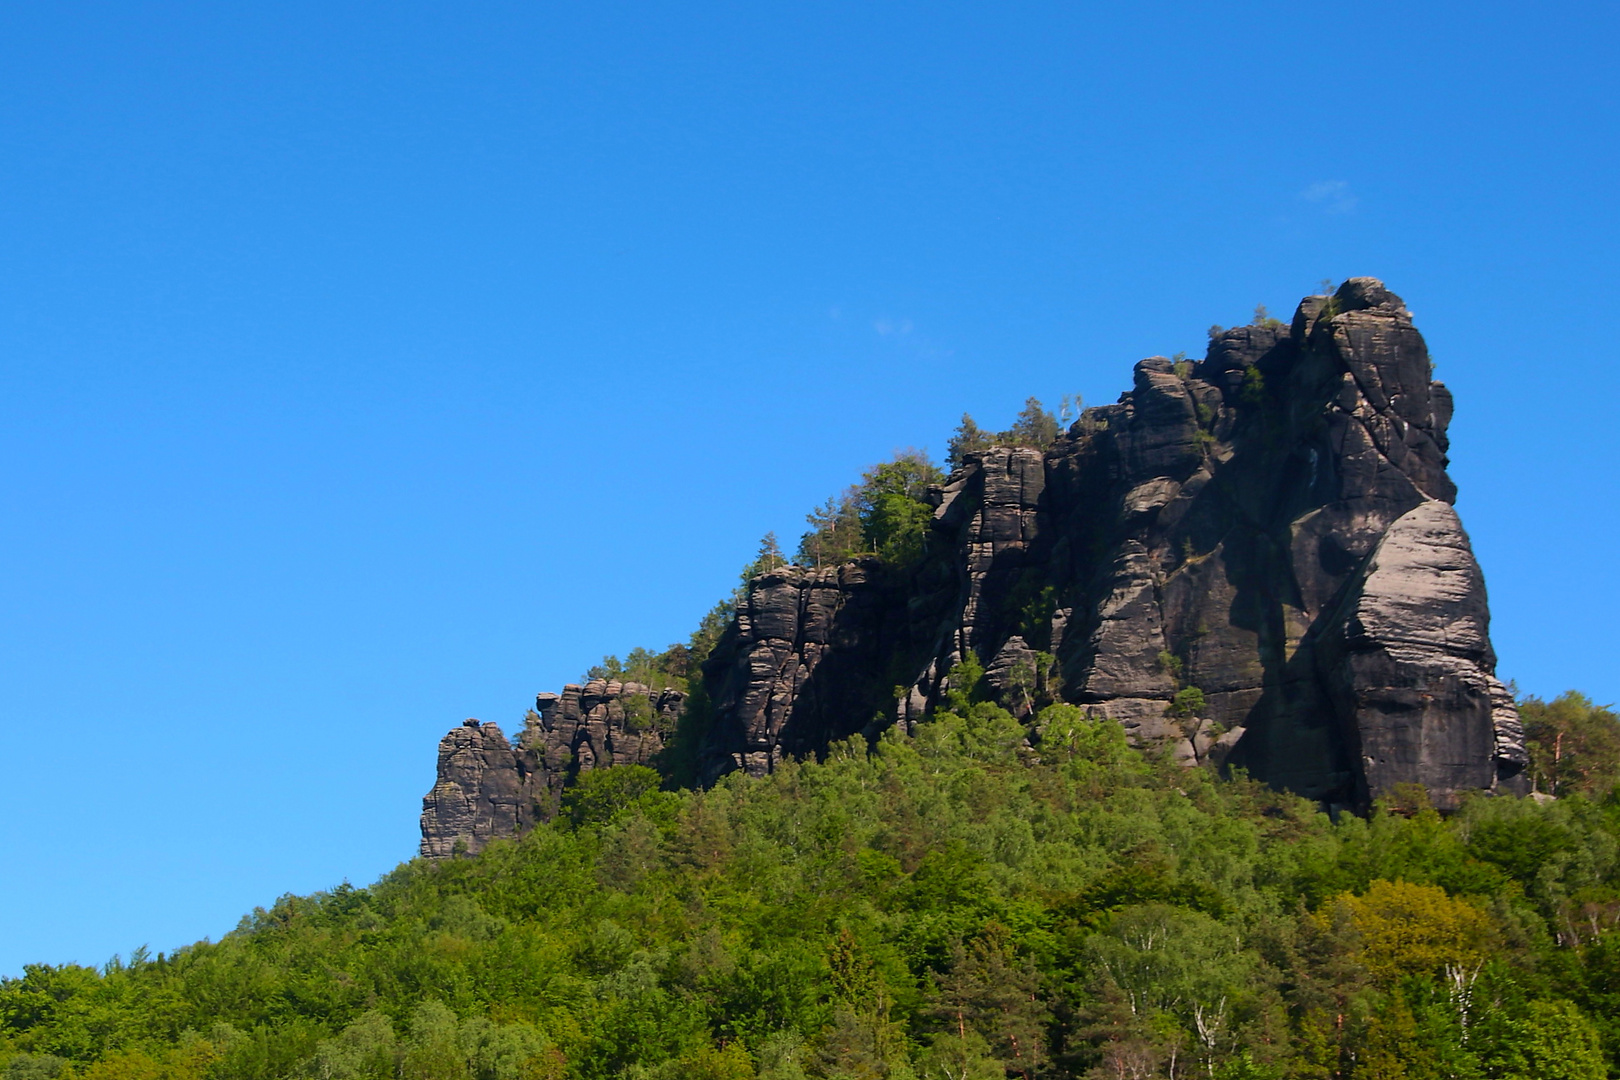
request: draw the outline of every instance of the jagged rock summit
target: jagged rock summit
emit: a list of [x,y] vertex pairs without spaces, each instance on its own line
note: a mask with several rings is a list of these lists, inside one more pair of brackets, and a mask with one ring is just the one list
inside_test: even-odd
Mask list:
[[[1089,410],[1049,449],[1000,445],[969,456],[930,497],[935,507],[925,557],[903,568],[872,558],[820,569],[787,566],[755,578],[702,672],[710,709],[694,738],[705,781],[737,768],[756,774],[853,734],[923,723],[969,659],[985,670],[980,687],[1017,715],[1030,716],[1036,691],[1120,722],[1137,745],[1164,748],[1187,763],[1228,761],[1271,783],[1329,804],[1361,809],[1398,783],[1422,783],[1442,807],[1472,790],[1520,790],[1526,757],[1513,699],[1496,677],[1484,580],[1453,506],[1456,490],[1446,472],[1451,393],[1432,377],[1427,348],[1402,300],[1374,278],[1351,278],[1332,295],[1305,298],[1288,327],[1273,321],[1216,334],[1203,361],[1142,360],[1118,403]],[[491,725],[470,721],[441,742],[439,780],[424,805],[422,853],[438,857],[517,832],[550,813],[570,771],[654,758],[682,703],[635,685],[594,684],[544,696],[515,748]],[[622,702],[647,699],[660,724],[637,722]]]
[[491,838],[516,835],[555,813],[566,778],[582,770],[615,765],[652,763],[663,748],[663,733],[672,730],[681,712],[684,695],[672,690],[654,690],[634,682],[593,680],[585,684],[564,686],[563,694],[539,693],[516,745],[509,742],[498,725],[469,719],[440,740],[437,783],[423,800],[421,854],[434,858],[479,851]]

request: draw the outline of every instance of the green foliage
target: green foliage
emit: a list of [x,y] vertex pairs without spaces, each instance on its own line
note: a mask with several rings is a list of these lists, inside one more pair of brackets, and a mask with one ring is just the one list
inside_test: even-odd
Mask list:
[[865,552],[864,536],[859,511],[860,490],[852,486],[838,496],[831,497],[808,514],[806,520],[812,529],[802,535],[796,558],[797,563],[817,567],[841,564]]
[[693,670],[692,651],[688,646],[677,643],[658,654],[641,647],[630,650],[622,662],[617,656],[606,656],[601,664],[592,667],[587,673],[587,678],[637,682],[655,689],[671,688],[684,689]]
[[1602,1040],[1590,1019],[1568,1000],[1529,1001],[1509,1014],[1493,1018],[1474,1041],[1480,1044],[1480,1054],[1489,1076],[1526,1080],[1602,1080],[1611,1074],[1603,1052]]
[[960,468],[967,455],[980,453],[994,444],[991,434],[981,429],[969,414],[964,413],[956,430],[947,442],[947,468],[953,472]]
[[953,472],[962,465],[967,455],[981,453],[996,445],[1027,447],[1046,450],[1056,443],[1062,434],[1063,427],[1072,420],[1084,419],[1083,401],[1080,394],[1062,396],[1058,416],[1047,410],[1038,398],[1030,396],[1009,429],[996,433],[985,431],[965,412],[958,427],[948,442],[947,467]]
[[945,705],[943,711],[963,716],[970,710],[973,703],[983,700],[983,681],[985,670],[975,655],[970,651],[949,670],[946,677]]
[[67,1059],[48,1054],[32,1054],[24,1053],[13,1057],[6,1065],[4,1074],[5,1080],[57,1080],[70,1065]]
[[922,451],[908,450],[897,453],[892,460],[874,465],[863,474],[861,482],[827,502],[806,517],[813,528],[801,538],[797,561],[811,566],[836,565],[863,554],[874,554],[895,565],[907,565],[923,554],[934,507],[925,498],[930,487],[943,482],[944,476]]
[[1614,788],[1620,780],[1620,718],[1611,708],[1597,706],[1586,696],[1570,691],[1547,703],[1536,697],[1525,698],[1519,705],[1531,759],[1529,771],[1535,790],[1559,796],[1577,792],[1598,796]]
[[1620,1061],[1620,802],[1571,793],[1552,803],[1481,797],[1445,819],[1416,791],[1395,792],[1371,817],[1330,819],[1311,804],[1246,781],[1147,759],[1129,748],[1121,726],[1070,704],[1048,704],[1027,724],[982,697],[983,669],[969,656],[952,673],[941,711],[908,737],[895,732],[833,746],[823,762],[782,762],[766,777],[729,776],[708,791],[664,791],[654,771],[629,765],[585,773],[557,820],[470,858],[406,864],[368,888],[280,898],[221,940],[96,968],[36,965],[0,982],[0,1058],[8,1080],[610,1080],[1083,1077],[1197,1075],[1227,1080],[1448,1077],[1597,1080]]
[[874,466],[864,474],[859,489],[857,510],[865,546],[891,563],[902,565],[915,560],[922,554],[934,508],[925,500],[929,488],[942,482],[944,478],[939,469],[921,452],[912,450],[897,454],[893,460]]
[[709,656],[725,631],[733,622],[736,612],[737,594],[719,600],[703,617],[687,643],[686,674],[694,684],[698,668]]
[[1244,370],[1239,392],[1239,398],[1242,403],[1251,406],[1260,406],[1265,404],[1267,400],[1267,394],[1264,376],[1258,367],[1250,366]]
[[639,764],[583,771],[563,795],[563,809],[575,825],[607,823],[632,806],[652,813],[657,802],[653,798],[662,788],[664,778],[655,770]]
[[1193,717],[1204,713],[1207,703],[1202,690],[1196,687],[1184,687],[1174,694],[1167,709],[1167,715],[1179,717]]
[[1032,396],[1027,398],[1024,406],[1017,416],[1012,427],[998,435],[996,440],[999,444],[1028,447],[1045,450],[1056,442],[1061,433],[1056,417],[1043,406],[1039,399]]
[[[672,741],[663,764],[683,783],[695,783],[695,759],[676,761],[683,756],[690,759],[710,718],[709,702],[704,691],[701,668],[735,619],[738,604],[745,598],[750,582],[758,575],[786,564],[774,533],[766,533],[756,557],[741,569],[739,586],[709,609],[685,643],[675,643],[658,653],[640,646],[633,649],[623,658],[611,654],[587,670],[582,681],[597,679],[640,683],[654,690],[675,689],[688,695],[678,728]],[[622,704],[631,722],[641,727],[657,727],[664,722],[647,701],[626,698]]]
[[1451,896],[1440,887],[1400,881],[1373,881],[1363,895],[1343,894],[1318,912],[1318,919],[1326,921],[1342,918],[1354,927],[1360,938],[1362,962],[1375,977],[1395,985],[1402,976],[1442,976],[1450,969],[1477,970],[1497,943],[1497,933],[1487,913],[1478,906]]
[[774,531],[770,531],[762,538],[756,557],[743,570],[741,574],[742,582],[745,586],[761,574],[775,571],[788,563],[780,548],[778,539]]
[[1286,328],[1287,324],[1281,320],[1270,316],[1267,306],[1262,304],[1256,306],[1254,314],[1250,324],[1273,330],[1281,330]]
[[[943,1021],[942,1039],[935,1039],[934,1048],[947,1050],[946,1058],[958,1056],[951,1050],[959,1050],[962,1067],[971,1068],[975,1060],[994,1062],[999,1068],[995,1075],[1034,1075],[1045,1063],[1044,1033],[1052,1014],[1041,996],[1041,976],[1031,956],[1018,954],[1009,928],[991,921],[977,937],[952,943],[947,970],[939,976],[931,1010],[936,1021]],[[966,1040],[969,1029],[975,1037],[971,1043]],[[957,1045],[951,1046],[954,1033]]]

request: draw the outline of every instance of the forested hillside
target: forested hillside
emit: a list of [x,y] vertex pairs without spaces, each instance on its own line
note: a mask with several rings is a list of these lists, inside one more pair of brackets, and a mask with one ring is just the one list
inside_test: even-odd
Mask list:
[[1615,715],[1576,696],[1526,704],[1535,773],[1559,799],[1476,796],[1444,818],[1412,787],[1382,801],[1368,818],[1322,815],[1315,804],[1206,767],[1188,768],[1129,750],[1120,725],[1053,704],[1029,727],[996,705],[956,695],[914,734],[839,744],[824,762],[785,763],[766,778],[732,774],[708,791],[664,791],[655,772],[633,765],[583,774],[557,819],[469,858],[408,863],[372,886],[279,900],[220,941],[93,968],[37,966],[0,986],[5,1077],[488,1080],[528,1078],[995,1078],[1000,1077],[1595,1078],[1620,1072],[1620,801],[1612,794]]

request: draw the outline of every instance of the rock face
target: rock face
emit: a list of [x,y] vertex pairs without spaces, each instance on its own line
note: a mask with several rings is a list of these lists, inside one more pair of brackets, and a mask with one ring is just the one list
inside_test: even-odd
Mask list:
[[[1432,378],[1427,349],[1402,301],[1375,279],[1361,278],[1302,302],[1291,324],[1241,326],[1215,336],[1203,361],[1142,360],[1118,403],[1089,410],[1048,449],[1001,446],[970,456],[931,497],[935,507],[926,555],[902,570],[873,558],[821,569],[787,566],[754,579],[732,624],[702,668],[710,709],[691,727],[704,781],[735,769],[764,774],[783,758],[821,752],[834,740],[922,722],[970,660],[985,672],[977,688],[1026,718],[1043,699],[1061,698],[1122,724],[1137,745],[1162,748],[1187,763],[1230,760],[1258,778],[1329,804],[1361,808],[1399,783],[1423,783],[1440,806],[1476,789],[1521,790],[1526,751],[1511,697],[1495,676],[1484,581],[1454,508],[1455,489],[1445,470],[1452,395]],[[493,725],[470,722],[440,743],[440,780],[423,805],[424,855],[471,849],[553,812],[562,785],[574,770],[653,759],[682,702],[639,686],[595,683],[541,697],[516,748]]]
[[[999,447],[968,457],[938,493],[928,557],[902,576],[874,561],[815,571],[789,567],[758,580],[734,626],[706,665],[717,715],[703,746],[708,777],[734,768],[763,773],[777,760],[895,722],[912,726],[939,703],[951,670],[971,655],[987,672],[985,686],[1016,714],[1029,711],[1032,673],[1045,691],[1120,722],[1140,746],[1161,745],[1188,763],[1214,755],[1244,766],[1255,776],[1325,802],[1360,807],[1395,784],[1420,781],[1443,806],[1469,790],[1516,785],[1525,759],[1512,701],[1495,676],[1483,579],[1451,504],[1456,491],[1445,470],[1451,394],[1432,378],[1427,349],[1400,298],[1365,277],[1302,303],[1291,324],[1238,327],[1216,336],[1202,362],[1144,359],[1119,403],[1089,410],[1052,449]],[[1171,707],[1178,691],[1195,689],[1203,701],[1195,708]],[[1041,653],[1053,657],[1049,676],[1036,673]]]
[[554,814],[564,785],[579,772],[610,765],[648,764],[663,747],[665,733],[673,730],[685,697],[675,690],[656,690],[635,682],[594,680],[584,685],[565,685],[562,694],[540,693],[515,746],[508,742],[498,725],[470,719],[440,740],[437,781],[423,803],[421,855],[433,858],[480,851],[491,838],[516,835]]
[[511,746],[497,725],[470,719],[440,740],[437,782],[423,801],[421,854],[434,859],[481,850],[491,838],[515,835],[533,824],[535,814],[527,796],[528,756]]
[[[1454,509],[1442,501],[1426,501],[1391,524],[1344,599],[1344,607],[1318,654],[1319,667],[1339,712],[1359,720],[1351,732],[1362,767],[1363,797],[1402,782],[1419,782],[1434,791],[1451,792],[1492,787],[1497,763],[1525,764],[1522,728],[1508,692],[1490,673],[1494,669],[1483,580]],[[1486,714],[1494,719],[1489,726],[1476,721]]]

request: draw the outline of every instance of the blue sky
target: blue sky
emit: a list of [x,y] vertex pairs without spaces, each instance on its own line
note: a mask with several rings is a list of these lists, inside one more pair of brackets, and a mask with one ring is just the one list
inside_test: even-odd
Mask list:
[[537,690],[557,688],[607,652],[683,639],[769,530],[795,537],[810,507],[901,446],[941,449],[962,411],[1003,427],[1027,395],[1113,401],[1139,357],[1202,349],[1207,325],[1245,322],[1257,303],[1283,315],[1321,279],[1375,274],[1407,299],[1457,400],[1452,475],[1491,589],[1501,672],[1528,692],[1620,699],[1615,653],[1617,486],[1616,8],[1597,4],[591,4],[63,4],[0,7],[0,770],[9,804],[0,842],[0,974],[35,960],[86,962],[218,936],[279,893],[370,881],[411,855],[439,735],[468,715],[513,726]]

